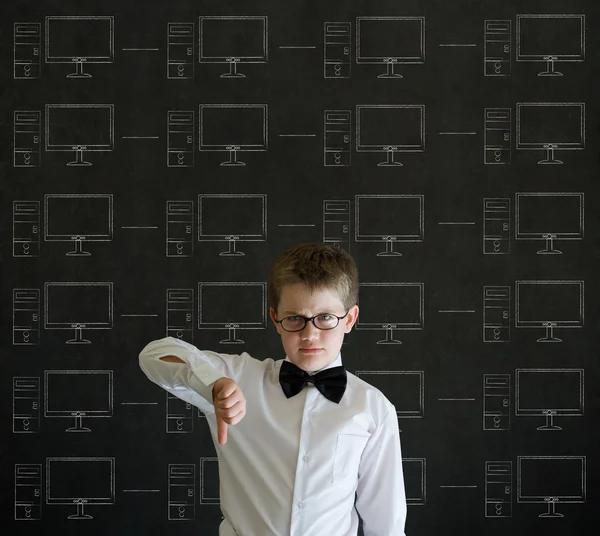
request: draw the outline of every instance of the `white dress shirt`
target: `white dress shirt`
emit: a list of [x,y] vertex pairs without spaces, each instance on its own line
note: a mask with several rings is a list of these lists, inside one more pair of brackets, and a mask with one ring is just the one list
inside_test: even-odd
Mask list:
[[[179,398],[196,406],[205,413],[218,457],[221,509],[224,517],[219,529],[219,536],[357,536],[359,510],[365,536],[405,536],[406,503],[398,422],[395,408],[382,392],[347,371],[347,388],[339,404],[329,401],[310,382],[299,394],[287,399],[278,380],[282,360],[256,359],[244,352],[239,355],[202,350],[182,340],[166,337],[150,342],[139,354],[140,367],[150,380]],[[224,376],[233,379],[246,397],[246,415],[241,421],[228,427],[226,444],[219,446],[212,394],[213,382]],[[178,357],[187,364],[160,361],[167,354]],[[332,363],[323,369],[342,365],[341,352]]]

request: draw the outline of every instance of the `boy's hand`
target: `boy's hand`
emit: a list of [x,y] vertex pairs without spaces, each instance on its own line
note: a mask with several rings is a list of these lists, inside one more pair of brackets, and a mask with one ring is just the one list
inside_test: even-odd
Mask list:
[[233,425],[242,420],[246,413],[246,400],[241,390],[235,381],[229,378],[223,377],[216,381],[213,387],[213,403],[216,415],[218,428],[218,442],[221,446],[227,442],[227,427],[229,424]]

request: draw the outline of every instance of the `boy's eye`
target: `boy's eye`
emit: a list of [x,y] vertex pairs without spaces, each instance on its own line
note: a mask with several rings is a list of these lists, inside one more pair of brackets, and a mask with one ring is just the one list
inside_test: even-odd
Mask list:
[[332,315],[326,313],[324,314],[319,315],[319,318],[323,320],[330,320],[332,319]]
[[302,318],[302,317],[298,315],[288,316],[288,320],[293,321],[297,321]]

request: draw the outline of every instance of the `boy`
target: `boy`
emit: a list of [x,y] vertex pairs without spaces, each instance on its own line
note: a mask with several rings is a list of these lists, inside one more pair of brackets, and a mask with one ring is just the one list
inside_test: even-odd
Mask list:
[[189,343],[169,337],[150,342],[139,354],[140,366],[149,379],[176,396],[197,406],[205,413],[219,459],[220,501],[224,517],[219,530],[219,536],[357,536],[359,511],[365,536],[404,536],[406,506],[398,422],[395,408],[381,392],[343,368],[340,350],[345,333],[349,333],[358,317],[358,272],[354,260],[345,250],[319,243],[306,243],[290,248],[275,261],[268,276],[268,297],[271,317],[286,353],[286,360],[257,360],[244,351],[239,355],[223,354],[197,348]]

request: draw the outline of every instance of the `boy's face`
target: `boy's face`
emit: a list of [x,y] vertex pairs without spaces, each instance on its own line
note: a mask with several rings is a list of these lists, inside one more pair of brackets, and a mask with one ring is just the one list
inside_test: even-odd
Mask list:
[[304,284],[284,285],[281,293],[279,305],[276,312],[271,306],[270,315],[280,337],[286,354],[290,361],[306,372],[318,371],[333,362],[338,356],[345,334],[350,332],[358,316],[358,308],[356,304],[351,307],[346,317],[340,320],[338,326],[329,330],[320,330],[311,322],[307,322],[303,330],[296,332],[289,332],[283,329],[276,321],[292,315],[298,315],[309,317],[319,314],[327,313],[342,317],[347,313],[335,290],[323,289],[310,293]]

